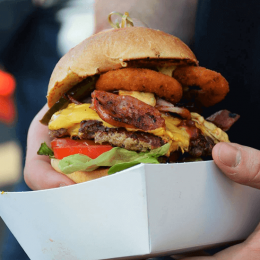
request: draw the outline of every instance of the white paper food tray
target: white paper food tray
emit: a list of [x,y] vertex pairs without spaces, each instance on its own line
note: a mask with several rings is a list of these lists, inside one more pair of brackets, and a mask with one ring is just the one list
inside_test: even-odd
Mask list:
[[163,255],[203,248],[207,246],[244,239],[253,231],[260,219],[260,191],[234,183],[224,176],[212,161],[176,164],[160,165],[138,165],[122,172],[85,183],[61,188],[39,191],[14,193],[10,192],[0,194],[0,215],[31,259],[36,260],[60,259],[67,260],[129,258],[144,258],[157,255]]

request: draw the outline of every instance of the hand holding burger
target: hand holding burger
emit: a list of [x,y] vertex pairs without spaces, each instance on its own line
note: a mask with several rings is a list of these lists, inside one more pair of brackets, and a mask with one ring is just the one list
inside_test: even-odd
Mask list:
[[29,187],[33,190],[40,190],[53,188],[75,184],[73,181],[66,176],[55,171],[51,165],[49,157],[45,156],[38,155],[37,152],[42,142],[44,142],[50,145],[50,138],[48,134],[48,128],[40,123],[39,121],[42,117],[48,110],[47,103],[37,115],[36,115],[31,124],[28,132],[27,145],[26,162],[25,160],[24,177],[25,181]]

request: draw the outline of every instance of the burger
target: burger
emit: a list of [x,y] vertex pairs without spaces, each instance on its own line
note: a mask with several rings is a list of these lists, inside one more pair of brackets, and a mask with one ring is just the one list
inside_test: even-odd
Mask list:
[[185,161],[201,160],[210,156],[214,145],[219,142],[229,142],[228,136],[225,131],[240,117],[224,109],[205,120],[198,112],[223,100],[229,91],[228,83],[222,75],[218,73],[199,66],[195,56],[188,46],[178,38],[158,30],[141,27],[127,27],[104,31],[91,36],[72,49],[60,59],[53,71],[49,83],[47,97],[49,109],[40,122],[48,126],[50,137],[53,139],[49,148],[44,142],[37,153],[51,156],[51,164],[56,171],[63,173],[77,183],[97,178],[120,171],[140,163],[173,163]]

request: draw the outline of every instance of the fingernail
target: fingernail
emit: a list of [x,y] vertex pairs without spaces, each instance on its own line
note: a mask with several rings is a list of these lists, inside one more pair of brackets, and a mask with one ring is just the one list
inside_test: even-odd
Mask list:
[[61,182],[60,187],[68,186],[64,183],[62,183]]
[[221,147],[219,148],[218,155],[220,161],[225,165],[229,167],[235,167],[240,163],[241,159],[241,152],[235,147],[227,143],[221,143]]

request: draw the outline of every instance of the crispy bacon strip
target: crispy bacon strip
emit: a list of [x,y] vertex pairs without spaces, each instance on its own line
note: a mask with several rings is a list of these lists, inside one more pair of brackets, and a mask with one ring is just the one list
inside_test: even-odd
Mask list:
[[73,103],[79,105],[83,104],[83,103],[75,99],[70,95],[66,95],[69,100]]
[[175,113],[186,119],[190,119],[191,117],[190,111],[188,109],[184,108],[176,107],[171,103],[159,98],[157,98],[156,103],[155,109],[156,107],[159,111],[166,112],[170,112]]
[[221,110],[208,117],[206,120],[211,122],[215,124],[216,126],[220,128],[224,131],[225,131],[229,130],[232,125],[240,118],[240,115],[233,113],[227,110]]
[[160,112],[155,108],[131,96],[121,96],[110,93],[103,91],[99,91],[95,90],[92,94],[92,102],[94,109],[103,120],[111,125],[119,127],[132,128],[140,129],[145,131],[149,130],[153,130],[161,127],[165,128],[165,120],[161,116]]

